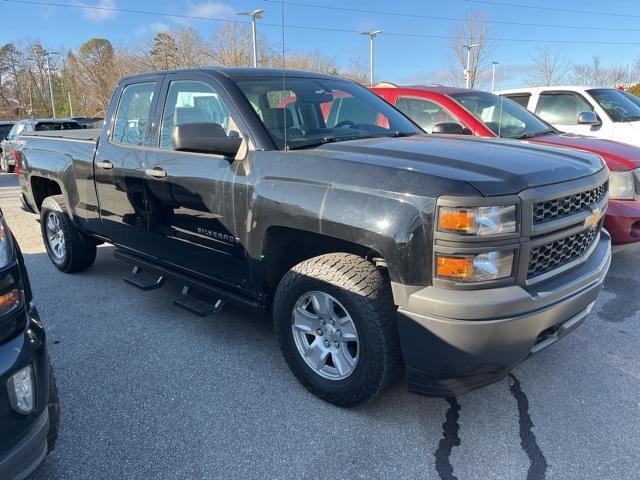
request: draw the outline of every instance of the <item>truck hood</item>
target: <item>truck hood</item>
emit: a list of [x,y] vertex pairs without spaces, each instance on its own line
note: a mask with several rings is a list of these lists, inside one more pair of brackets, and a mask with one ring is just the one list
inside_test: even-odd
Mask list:
[[344,160],[413,171],[420,173],[469,182],[485,196],[516,194],[524,189],[571,180],[596,173],[604,167],[601,158],[588,152],[563,149],[523,142],[452,135],[419,135],[405,138],[380,138],[340,142],[321,146],[307,153],[315,155],[325,155]]
[[529,139],[530,142],[568,147],[591,152],[599,155],[603,158],[610,170],[615,171],[627,171],[640,167],[640,148],[635,146],[610,140],[567,133],[560,134],[550,134]]

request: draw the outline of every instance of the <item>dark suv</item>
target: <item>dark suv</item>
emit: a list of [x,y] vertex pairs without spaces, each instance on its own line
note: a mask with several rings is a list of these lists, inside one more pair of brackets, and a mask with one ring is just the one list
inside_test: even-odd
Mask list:
[[31,288],[21,252],[0,212],[0,480],[16,480],[25,478],[38,466],[47,453],[54,448],[57,437],[59,421],[59,408],[56,384],[47,354],[44,329],[32,300]]

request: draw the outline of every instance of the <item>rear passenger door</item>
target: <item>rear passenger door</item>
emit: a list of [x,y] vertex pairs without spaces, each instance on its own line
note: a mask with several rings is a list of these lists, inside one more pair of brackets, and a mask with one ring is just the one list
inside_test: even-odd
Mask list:
[[149,77],[138,82],[124,85],[117,90],[108,116],[112,121],[109,129],[104,129],[96,155],[94,169],[101,219],[106,236],[115,243],[141,253],[145,252],[149,237],[146,201],[144,194],[144,177],[147,150],[149,145],[149,133],[152,121],[152,114],[161,86],[162,77]]
[[243,286],[248,271],[246,251],[240,243],[238,229],[246,227],[235,223],[243,215],[236,215],[236,209],[246,209],[247,178],[234,163],[234,159],[208,153],[179,152],[174,150],[171,137],[175,126],[191,123],[218,123],[228,136],[239,136],[239,128],[232,114],[231,101],[216,80],[209,76],[191,72],[167,75],[161,92],[162,103],[158,105],[156,116],[158,120],[153,147],[149,152],[145,182],[149,209],[149,229],[152,237],[148,247],[155,256],[180,269],[235,286]]

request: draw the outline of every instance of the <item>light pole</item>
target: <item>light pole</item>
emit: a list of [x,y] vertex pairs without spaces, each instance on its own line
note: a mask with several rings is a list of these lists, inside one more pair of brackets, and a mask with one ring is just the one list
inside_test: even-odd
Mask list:
[[492,61],[492,84],[491,91],[492,93],[495,91],[495,87],[496,69],[496,65],[498,65],[500,63],[496,61]]
[[463,45],[462,48],[466,49],[467,53],[467,57],[466,68],[464,72],[465,76],[466,84],[466,88],[470,88],[471,72],[470,70],[471,66],[471,51],[472,49],[480,46],[480,43],[475,43],[477,44]]
[[237,15],[244,16],[250,16],[252,20],[252,30],[253,52],[253,59],[254,67],[258,67],[257,45],[256,20],[261,19],[264,12],[266,11],[262,9],[258,9],[251,11],[245,11],[237,12]]
[[383,30],[375,30],[368,32],[361,32],[360,31],[361,35],[366,35],[370,37],[370,83],[374,85],[374,40],[379,34],[383,33]]
[[56,119],[56,112],[52,81],[51,75],[50,58],[51,55],[59,55],[59,52],[52,52],[44,51],[45,58],[48,77],[49,86],[51,101],[52,110],[53,118]]

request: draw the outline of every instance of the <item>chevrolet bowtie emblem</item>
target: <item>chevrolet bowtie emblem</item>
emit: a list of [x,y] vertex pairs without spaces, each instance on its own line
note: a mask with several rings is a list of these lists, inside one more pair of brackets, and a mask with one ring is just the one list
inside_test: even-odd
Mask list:
[[593,230],[597,228],[604,214],[599,208],[595,208],[590,216],[586,218],[585,223],[585,227],[590,229]]

